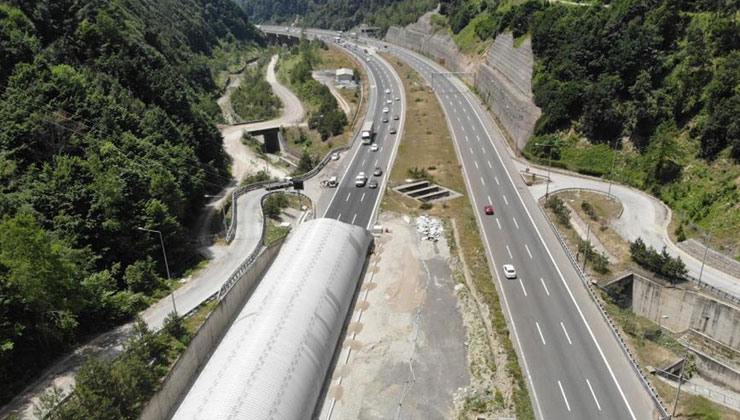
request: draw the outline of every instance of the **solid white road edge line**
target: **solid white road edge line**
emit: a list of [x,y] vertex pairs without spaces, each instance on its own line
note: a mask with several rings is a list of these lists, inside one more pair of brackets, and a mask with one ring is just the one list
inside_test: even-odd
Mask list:
[[[483,122],[477,111],[475,113],[481,125],[488,135],[489,140],[516,193],[535,230],[549,257],[553,263],[559,276],[589,333],[617,388],[633,420],[637,420],[633,411],[617,379],[592,330],[574,296],[552,254],[549,249],[531,215],[520,194],[495,145],[486,125]],[[473,110],[476,109],[470,100],[467,95],[463,95]]]
[[[492,265],[489,269],[495,277],[499,287],[504,303],[516,344],[519,349],[519,355],[522,361],[523,367],[532,395],[540,419],[544,419],[539,401],[534,384],[533,375],[529,368],[521,343],[515,321],[513,319],[512,314],[504,288],[499,273],[495,268],[497,265],[490,248],[489,243],[485,229],[481,228],[481,231],[484,237],[484,244],[487,254],[491,261]],[[443,106],[442,109],[446,117],[448,128],[453,138],[453,143],[459,160],[462,166],[466,188],[470,197],[473,202],[474,209],[478,206],[469,183],[469,179],[467,175],[467,169],[460,150],[457,137],[451,126],[447,108]],[[475,215],[480,227],[484,226],[483,221],[479,212],[474,210]],[[442,98],[435,91],[435,95],[441,104]]]

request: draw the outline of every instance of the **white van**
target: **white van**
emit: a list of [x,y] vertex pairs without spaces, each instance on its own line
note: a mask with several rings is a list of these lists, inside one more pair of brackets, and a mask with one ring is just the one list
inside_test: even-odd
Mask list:
[[338,183],[338,180],[336,176],[332,176],[327,182],[327,185],[332,188],[333,188],[337,187]]

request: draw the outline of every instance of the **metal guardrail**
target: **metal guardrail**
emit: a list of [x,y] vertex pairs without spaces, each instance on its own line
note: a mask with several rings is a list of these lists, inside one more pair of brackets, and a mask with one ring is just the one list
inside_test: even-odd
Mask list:
[[[258,245],[235,270],[222,285],[216,295],[216,299],[221,300],[239,279],[250,269],[252,264],[260,254],[260,253],[264,246],[263,244],[267,228],[267,219],[263,213],[262,224],[262,228]],[[260,203],[260,207],[263,207],[266,199],[273,194],[282,193],[297,195],[304,197],[310,202],[311,202],[310,198],[303,194],[295,191],[272,191],[262,195]]]
[[[231,243],[235,236],[237,224],[237,206],[236,204],[238,197],[246,193],[260,188],[274,182],[275,181],[263,181],[244,186],[236,189],[232,194],[232,216],[230,225],[225,238],[227,244]],[[294,177],[294,179],[304,181],[310,179],[321,171],[331,159],[332,154],[348,150],[354,145],[361,132],[360,130],[355,130],[350,141],[345,145],[336,147],[330,150],[320,162],[311,170],[303,174]],[[359,116],[360,110],[362,106],[363,94],[359,105],[351,126],[353,126]]]
[[705,282],[693,277],[694,276],[687,275],[686,278],[691,282],[701,287],[710,291],[715,294],[728,300],[736,304],[740,305],[740,298],[734,295]]
[[[740,409],[740,399],[734,397],[699,384],[692,382],[684,377],[682,381],[682,390],[690,389],[689,393],[703,396],[711,400],[732,408],[736,410]],[[678,382],[680,378],[679,376],[665,370],[657,369],[655,374],[662,376],[671,381]]]
[[633,369],[637,374],[641,381],[643,386],[648,392],[653,400],[656,407],[660,413],[662,419],[670,419],[667,408],[660,398],[657,391],[643,373],[640,368],[639,364],[627,346],[625,341],[619,332],[617,326],[608,314],[596,295],[593,286],[573,255],[570,249],[557,228],[541,205],[537,205],[544,216],[573,265],[599,311],[608,324],[612,333],[619,343],[622,350],[627,357]]

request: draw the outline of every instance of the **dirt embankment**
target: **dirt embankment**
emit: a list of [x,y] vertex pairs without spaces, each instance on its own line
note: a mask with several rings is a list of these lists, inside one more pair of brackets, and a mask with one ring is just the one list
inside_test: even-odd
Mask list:
[[471,57],[461,52],[452,37],[446,32],[436,33],[434,27],[430,22],[431,13],[427,13],[416,22],[403,28],[395,27],[389,28],[386,39],[391,42],[433,58],[452,72],[468,73],[462,77],[475,87],[520,150],[524,147],[533,134],[535,124],[541,113],[540,109],[534,104],[531,84],[534,59],[530,39],[525,39],[517,49],[514,45],[514,39],[510,33],[500,34],[487,51],[484,57]]

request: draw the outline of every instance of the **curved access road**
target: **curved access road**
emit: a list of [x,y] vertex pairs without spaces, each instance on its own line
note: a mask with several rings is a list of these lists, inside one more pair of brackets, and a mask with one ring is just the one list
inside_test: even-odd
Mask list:
[[[525,192],[527,188],[512,160],[505,151],[505,138],[486,111],[466,85],[435,62],[408,50],[390,44],[367,40],[373,44],[388,51],[407,63],[430,83],[434,76],[435,90],[446,115],[471,200],[484,241],[490,264],[513,335],[513,339],[529,386],[537,419],[653,419],[653,403],[616,339],[583,285],[574,267],[559,244],[534,199]],[[506,280],[501,267],[504,263],[516,266],[518,278]],[[486,215],[482,210],[484,205],[494,205],[495,215]]]
[[[667,251],[672,255],[681,257],[685,264],[689,273],[693,278],[698,278],[702,269],[702,261],[679,248],[670,238],[667,231],[671,216],[671,210],[660,200],[644,192],[620,184],[612,184],[610,191],[612,195],[622,202],[624,210],[620,218],[610,224],[622,238],[631,241],[642,238],[645,243],[659,250],[665,246]],[[551,181],[549,189],[550,193],[563,189],[578,188],[602,191],[606,194],[609,189],[609,183],[601,180],[576,174],[569,174],[559,170],[550,173]],[[701,280],[729,294],[740,297],[740,280],[729,274],[705,264]],[[535,184],[528,189],[537,200],[545,195],[546,184]],[[519,169],[531,168],[531,165],[519,161],[515,162]],[[545,170],[540,170],[538,174],[543,175]]]

